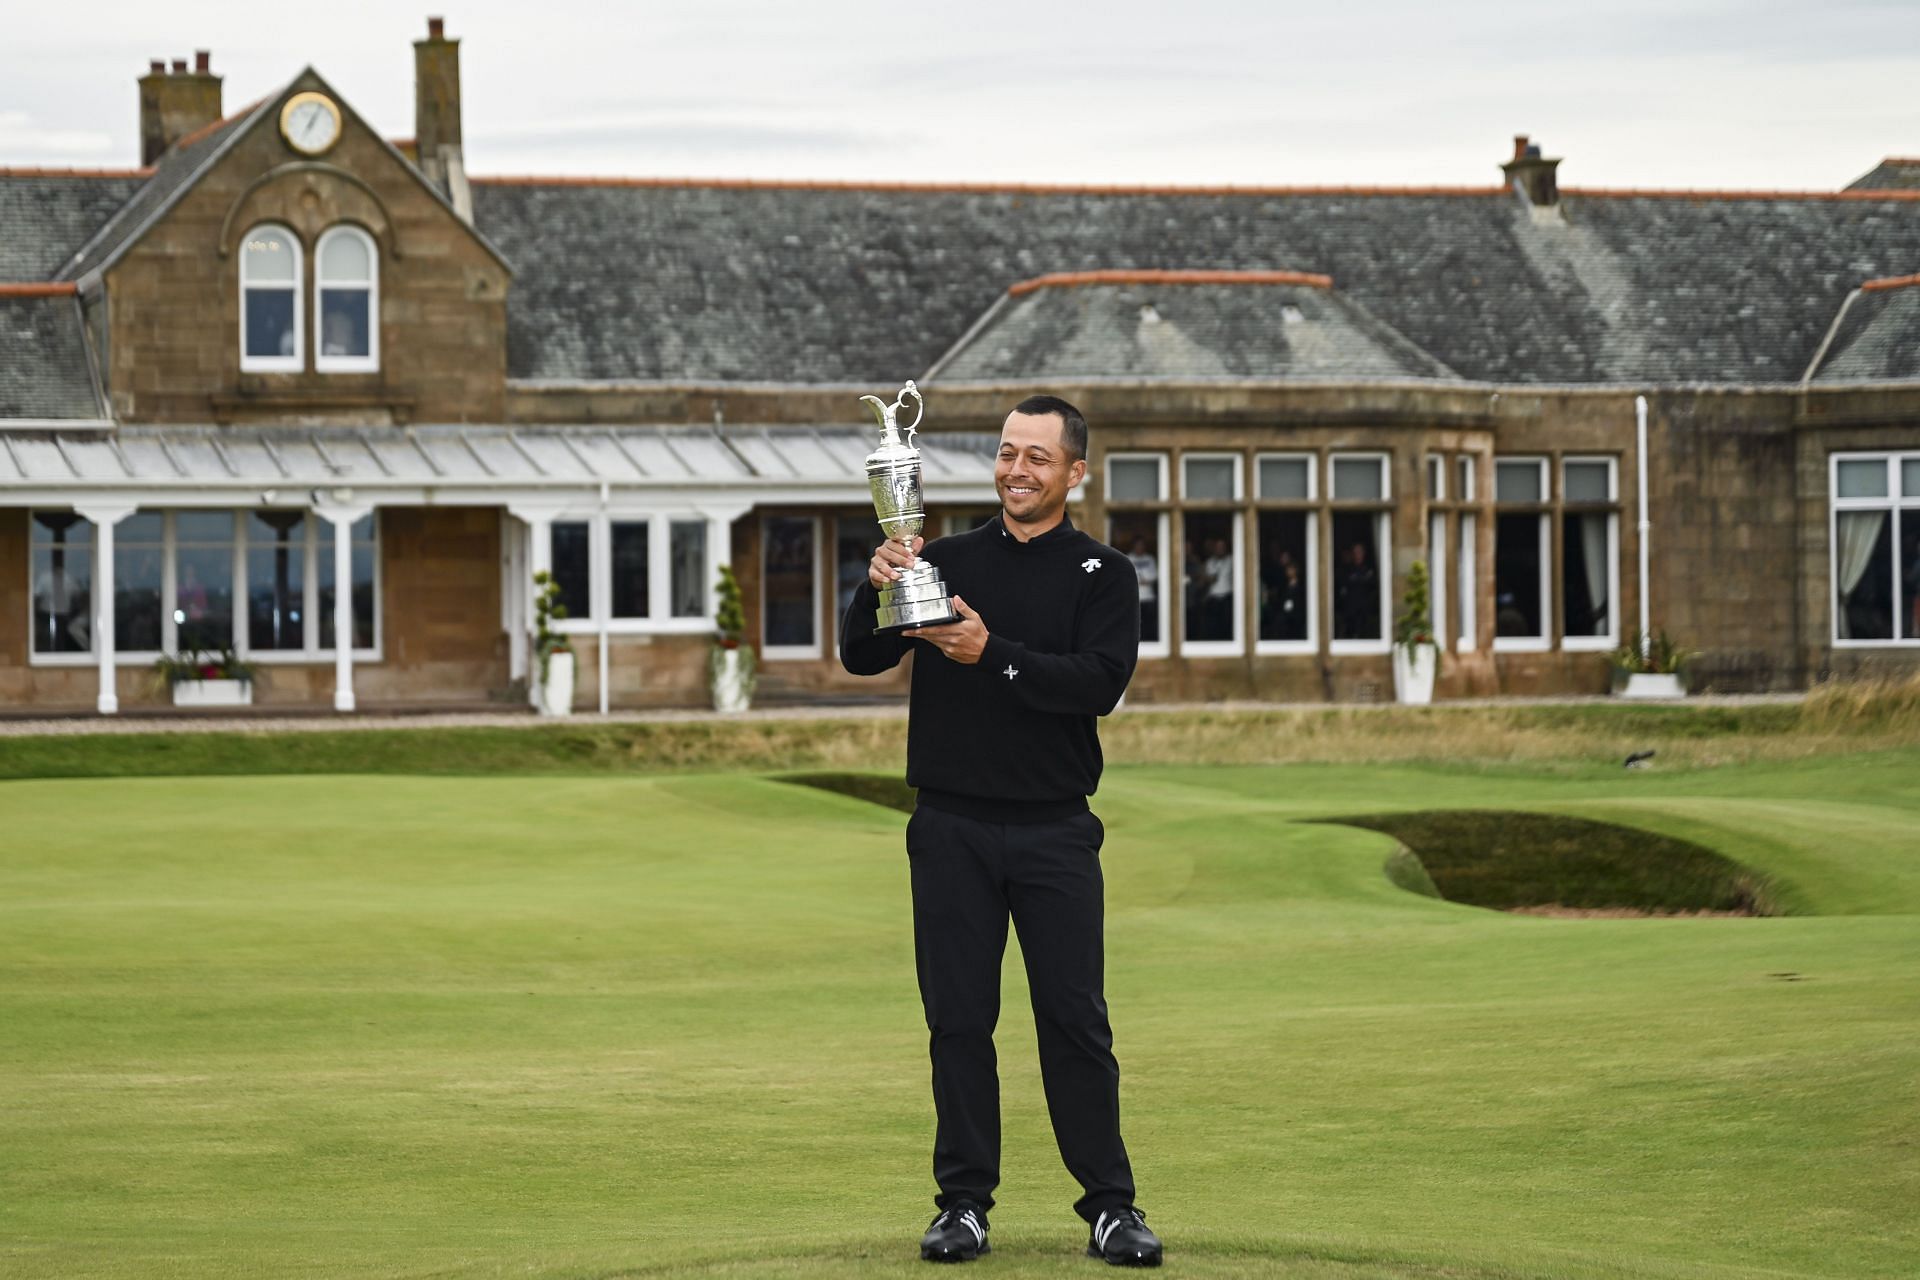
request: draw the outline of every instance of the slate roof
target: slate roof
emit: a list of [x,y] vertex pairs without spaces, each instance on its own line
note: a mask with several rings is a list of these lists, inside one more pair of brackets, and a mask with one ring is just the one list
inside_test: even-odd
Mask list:
[[[347,486],[364,493],[397,488],[597,488],[602,482],[621,489],[794,489],[813,497],[832,489],[850,503],[870,500],[862,463],[876,442],[872,429],[840,426],[790,426],[755,428],[574,426],[545,428],[434,425],[409,428],[269,428],[124,426],[112,433],[66,434],[56,431],[0,431],[0,494],[83,483],[91,489],[277,488],[295,499],[310,487]],[[973,432],[944,432],[918,437],[927,492],[950,500],[992,499],[995,435]]]
[[474,181],[475,220],[516,267],[508,318],[508,374],[522,380],[890,382],[929,369],[1012,282],[1048,273],[1112,269],[1293,269],[1330,274],[1339,292],[1465,379],[1534,384],[1793,383],[1801,377],[1845,295],[1863,280],[1920,265],[1920,201],[1913,196],[1563,192],[1562,219],[1542,220],[1509,191],[1206,191],[904,187],[494,179]]
[[1015,286],[928,376],[929,382],[1154,378],[1179,381],[1254,380],[1397,381],[1409,379],[1455,379],[1452,371],[1330,286],[1325,278],[1289,273],[1112,272],[1041,277]]
[[1877,166],[1847,186],[1846,190],[1920,190],[1920,157],[1888,157]]
[[38,292],[24,296],[12,291],[0,291],[0,425],[9,419],[48,420],[101,420],[106,416],[97,395],[82,331],[82,320],[77,298],[73,294]]
[[1841,318],[1832,341],[1809,380],[1816,384],[1920,380],[1920,275],[1864,289],[1852,301]]
[[0,282],[47,281],[75,250],[127,203],[148,178],[144,171],[89,172],[34,169],[0,169]]

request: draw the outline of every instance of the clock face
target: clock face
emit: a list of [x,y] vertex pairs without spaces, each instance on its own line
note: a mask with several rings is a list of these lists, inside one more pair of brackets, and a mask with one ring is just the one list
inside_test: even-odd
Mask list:
[[302,92],[287,100],[280,117],[281,132],[290,146],[308,155],[318,155],[328,150],[340,138],[341,116],[338,106],[325,95],[315,92]]

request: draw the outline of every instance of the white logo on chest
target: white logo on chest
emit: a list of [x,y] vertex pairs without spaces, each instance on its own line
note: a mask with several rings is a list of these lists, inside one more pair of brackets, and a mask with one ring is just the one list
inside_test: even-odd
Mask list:
[[1004,675],[1011,681],[1019,672],[1009,664],[1009,666],[1000,674]]
[[1098,558],[1090,558],[1082,562],[1081,566],[1086,573],[1090,574],[1101,567],[1102,561]]

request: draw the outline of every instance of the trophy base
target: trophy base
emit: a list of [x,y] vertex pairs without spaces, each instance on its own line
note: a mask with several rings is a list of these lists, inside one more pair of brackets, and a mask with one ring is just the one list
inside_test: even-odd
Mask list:
[[912,628],[943,625],[960,621],[944,582],[933,565],[923,563],[902,573],[895,586],[881,590],[878,594],[877,625],[873,634],[890,634]]

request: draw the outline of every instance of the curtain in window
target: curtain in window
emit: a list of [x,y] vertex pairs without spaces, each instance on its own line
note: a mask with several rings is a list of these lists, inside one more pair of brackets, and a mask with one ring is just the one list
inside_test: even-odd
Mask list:
[[1607,631],[1609,578],[1608,551],[1608,518],[1600,515],[1590,515],[1581,520],[1581,530],[1585,587],[1590,607],[1594,635]]
[[1887,511],[1849,511],[1838,514],[1838,607],[1836,611],[1839,639],[1851,638],[1851,627],[1848,610],[1848,600],[1861,581],[1871,561],[1888,516]]

